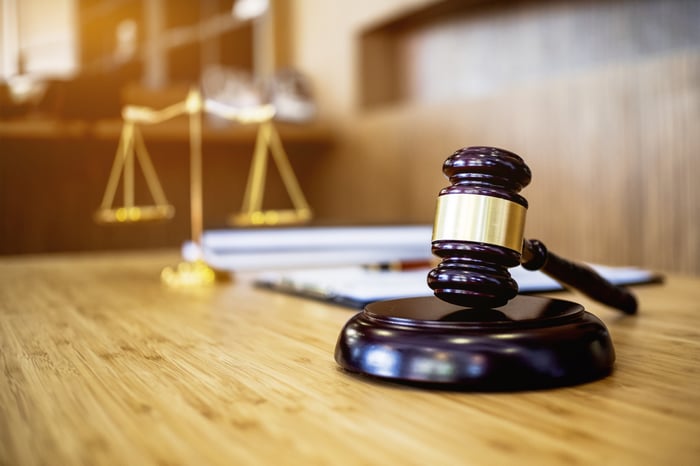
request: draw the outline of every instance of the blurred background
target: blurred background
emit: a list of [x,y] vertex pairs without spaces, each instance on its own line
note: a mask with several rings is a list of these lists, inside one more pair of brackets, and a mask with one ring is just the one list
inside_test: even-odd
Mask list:
[[[0,255],[178,246],[188,238],[189,152],[186,120],[176,120],[143,129],[144,139],[167,196],[178,212],[170,222],[101,226],[92,221],[107,182],[120,135],[122,106],[137,105],[158,109],[183,100],[193,85],[207,96],[238,108],[272,102],[278,110],[276,126],[314,214],[313,225],[432,224],[437,193],[447,182],[440,171],[443,160],[463,145],[493,145],[519,153],[533,170],[533,182],[523,193],[530,203],[525,235],[543,240],[552,250],[572,259],[616,265],[637,265],[665,271],[700,275],[700,61],[700,2],[693,0],[587,0],[575,1],[365,0],[341,1],[305,0],[0,0]],[[241,205],[257,128],[205,117],[203,137],[204,228],[228,228],[227,219]],[[274,170],[270,170],[265,203],[284,208],[289,201]]]

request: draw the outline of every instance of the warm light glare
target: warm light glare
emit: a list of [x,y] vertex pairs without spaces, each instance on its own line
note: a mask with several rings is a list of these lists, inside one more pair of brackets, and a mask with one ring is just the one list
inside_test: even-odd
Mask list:
[[[78,65],[78,45],[76,15],[76,0],[54,0],[50,1],[32,0],[0,0],[0,78],[8,78],[20,73],[41,77],[70,77],[76,72]],[[22,61],[22,71],[18,64]]]
[[267,11],[269,4],[269,0],[238,0],[234,2],[232,13],[233,16],[241,20],[249,20],[260,16]]

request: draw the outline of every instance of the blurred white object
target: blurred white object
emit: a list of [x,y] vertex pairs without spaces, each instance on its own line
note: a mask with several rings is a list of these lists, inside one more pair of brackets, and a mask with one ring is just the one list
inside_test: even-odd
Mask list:
[[242,20],[248,20],[256,18],[264,14],[269,8],[269,0],[235,0],[232,9],[232,15],[236,18]]
[[[205,99],[212,107],[218,105],[222,108],[226,108],[232,111],[245,113],[249,110],[254,110],[265,106],[266,101],[260,89],[249,72],[226,67],[219,65],[212,65],[205,68],[202,75],[202,88]],[[225,124],[225,118],[216,112],[207,114],[207,118],[214,123]]]
[[127,19],[122,21],[117,25],[116,32],[116,47],[114,53],[114,59],[115,63],[120,64],[128,62],[132,60],[136,56],[138,39],[138,27],[136,21],[132,19]]
[[211,65],[206,68],[202,75],[202,83],[203,93],[205,97],[230,106],[241,108],[259,106],[265,103],[262,93],[254,81],[251,75],[246,71],[229,68],[218,65]]
[[[277,72],[272,79],[264,83],[260,80],[256,80],[248,71],[230,68],[219,65],[212,65],[205,68],[202,75],[201,84],[205,99],[212,107],[229,109],[226,112],[239,112],[243,114],[265,107],[270,107],[274,109],[274,118],[281,121],[298,122],[306,122],[314,118],[316,114],[316,105],[313,99],[311,88],[308,78],[295,69],[284,69]],[[216,122],[223,123],[217,115],[206,115]]]
[[43,96],[46,89],[46,83],[44,80],[28,74],[24,74],[20,75],[16,75],[8,78],[7,83],[11,99],[14,104],[36,104]]
[[270,95],[270,100],[277,110],[276,119],[297,122],[302,122],[310,120],[316,116],[316,106],[312,95],[311,86],[308,78],[298,71],[293,69],[285,69],[279,71],[274,77],[271,84]]
[[[403,226],[389,226],[261,228],[218,230],[210,230],[203,233],[199,257],[215,268],[223,270],[264,270],[285,268],[372,264],[379,262],[393,262],[407,260],[428,261],[433,258],[430,247],[432,225],[407,225]],[[196,252],[192,245],[185,243],[182,252],[185,258],[195,257]]]

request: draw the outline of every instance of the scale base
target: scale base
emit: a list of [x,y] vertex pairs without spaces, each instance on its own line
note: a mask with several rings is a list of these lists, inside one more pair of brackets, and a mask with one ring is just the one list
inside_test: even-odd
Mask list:
[[335,360],[343,369],[381,380],[434,388],[481,391],[505,391],[539,389],[578,384],[604,377],[612,372],[615,357],[614,350],[607,328],[598,318],[584,310],[580,304],[562,300],[520,295],[501,307],[493,309],[470,309],[444,302],[435,297],[408,298],[371,303],[348,321],[340,334],[335,351]]
[[161,282],[172,287],[195,287],[213,284],[217,279],[217,272],[201,260],[180,262],[176,267],[165,267],[161,272]]

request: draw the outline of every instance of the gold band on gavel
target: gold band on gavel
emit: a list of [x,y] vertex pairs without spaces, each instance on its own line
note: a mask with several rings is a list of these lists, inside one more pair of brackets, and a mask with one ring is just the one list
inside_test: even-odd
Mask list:
[[526,208],[517,203],[500,198],[474,194],[447,194],[438,197],[437,207],[432,240],[449,240],[478,242],[501,246],[520,252],[522,248],[526,212]]

